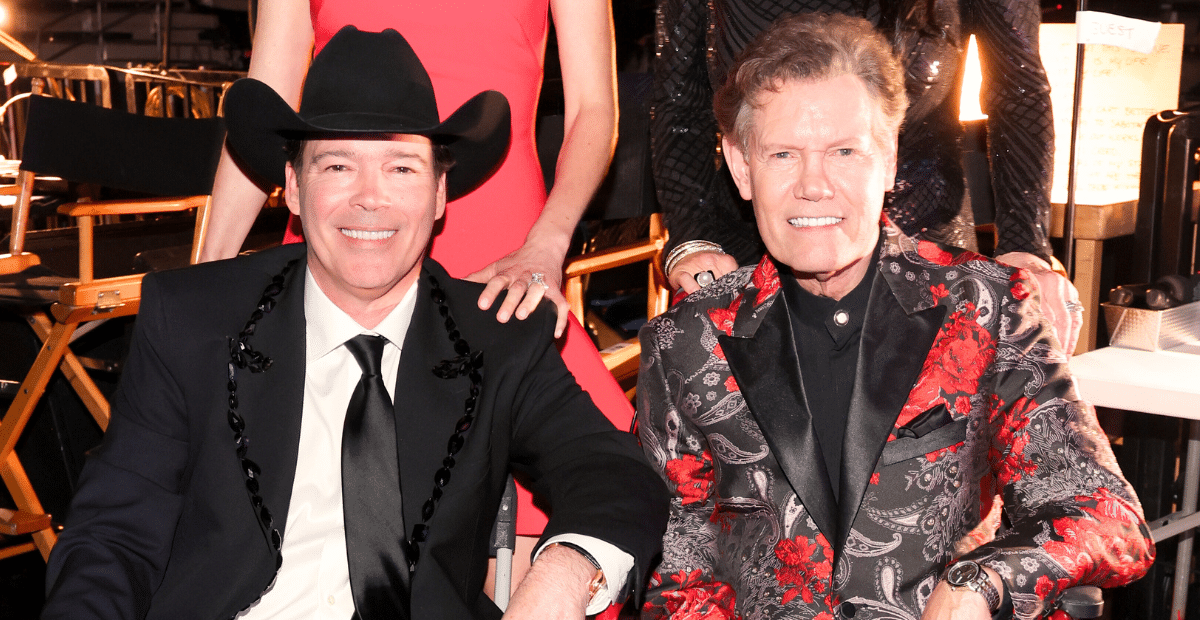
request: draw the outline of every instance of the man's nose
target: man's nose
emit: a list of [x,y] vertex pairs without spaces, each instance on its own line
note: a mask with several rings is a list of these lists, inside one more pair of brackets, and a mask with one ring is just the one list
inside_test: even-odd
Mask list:
[[355,206],[369,210],[374,210],[387,205],[390,200],[384,186],[384,176],[382,172],[365,166],[358,173],[355,180],[356,186],[356,191],[353,198]]
[[833,188],[827,173],[824,153],[806,153],[803,157],[795,189],[796,197],[801,199],[815,202],[833,197]]

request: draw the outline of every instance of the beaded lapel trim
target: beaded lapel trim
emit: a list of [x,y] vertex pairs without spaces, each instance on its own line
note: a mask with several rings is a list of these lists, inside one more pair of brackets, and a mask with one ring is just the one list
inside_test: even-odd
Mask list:
[[[449,483],[456,456],[465,443],[466,435],[472,425],[482,382],[483,351],[473,351],[457,329],[439,282],[432,274],[426,274],[432,300],[436,303],[457,357],[442,361],[431,370],[440,379],[452,379],[465,375],[471,382],[469,394],[464,403],[464,415],[456,422],[454,431],[447,443],[447,455],[435,474],[433,490],[421,508],[421,522],[413,526],[411,537],[402,542],[407,552],[410,572],[415,571],[420,552],[420,544],[427,540],[430,520],[435,512],[445,486]],[[266,372],[272,366],[272,359],[255,350],[249,343],[259,321],[276,307],[276,298],[282,291],[286,275],[300,260],[289,262],[264,290],[256,308],[238,337],[229,339],[230,357],[228,364],[228,422],[234,435],[235,445],[246,488],[260,524],[269,535],[270,542],[276,557],[275,570],[277,574],[282,562],[281,546],[282,538],[278,528],[274,526],[273,517],[259,493],[262,472],[257,464],[247,456],[250,440],[245,434],[245,421],[238,412],[236,371],[241,369],[256,373]]]

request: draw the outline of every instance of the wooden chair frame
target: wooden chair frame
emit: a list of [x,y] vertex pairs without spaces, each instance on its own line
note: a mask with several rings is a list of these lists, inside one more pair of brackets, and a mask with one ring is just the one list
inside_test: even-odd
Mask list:
[[[49,312],[33,312],[26,317],[43,344],[0,423],[0,474],[17,507],[16,511],[0,511],[0,535],[32,534],[32,542],[0,548],[0,559],[36,550],[46,559],[57,539],[57,534],[36,493],[15,451],[16,445],[56,369],[60,369],[102,431],[106,430],[110,417],[110,404],[86,371],[83,362],[68,348],[74,338],[99,321],[136,314],[140,305],[141,274],[95,279],[94,274],[94,218],[197,210],[191,261],[196,262],[207,221],[210,199],[207,195],[175,198],[80,202],[59,206],[58,213],[76,219],[79,233],[79,280],[61,286]],[[0,256],[0,268],[6,274],[39,264],[38,256],[24,251],[24,236],[35,172],[22,170],[18,176],[19,200],[15,207],[9,255]]]
[[[668,238],[661,214],[655,213],[650,216],[648,239],[643,241],[597,252],[589,252],[568,261],[564,270],[564,293],[572,312],[581,323],[585,322],[584,303],[584,277],[590,274],[643,261],[649,261],[647,281],[648,290],[647,309],[647,318],[653,318],[666,310],[669,306],[671,292],[662,269],[662,254]],[[640,354],[640,344],[636,337],[613,347],[606,348],[601,355],[607,369],[619,380],[631,376],[637,372]]]

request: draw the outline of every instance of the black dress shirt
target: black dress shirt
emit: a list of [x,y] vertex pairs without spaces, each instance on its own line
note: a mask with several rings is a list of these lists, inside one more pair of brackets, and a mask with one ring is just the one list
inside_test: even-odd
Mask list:
[[874,271],[869,269],[859,284],[840,300],[815,295],[803,289],[785,265],[777,265],[780,269],[782,285],[791,320],[805,400],[826,465],[835,499],[839,497],[842,449],[859,352],[860,335],[866,313]]

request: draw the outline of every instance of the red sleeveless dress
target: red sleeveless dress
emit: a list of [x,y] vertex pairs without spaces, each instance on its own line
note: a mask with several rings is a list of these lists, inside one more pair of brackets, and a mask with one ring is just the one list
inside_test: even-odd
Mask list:
[[[433,2],[390,0],[383,2],[310,0],[316,52],[343,26],[351,24],[364,31],[381,31],[390,27],[402,33],[429,72],[443,119],[473,95],[492,88],[507,96],[512,110],[512,143],[506,159],[495,175],[479,188],[447,206],[440,230],[436,228],[430,254],[454,277],[465,277],[520,247],[545,204],[546,192],[534,141],[535,113],[542,80],[542,66],[549,21],[547,0],[488,2],[477,0],[440,0]],[[622,430],[629,430],[634,412],[618,384],[608,372],[584,329],[572,316],[560,349],[566,365],[606,417]],[[530,492],[518,487],[517,534],[539,536],[548,520],[533,504]]]

